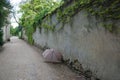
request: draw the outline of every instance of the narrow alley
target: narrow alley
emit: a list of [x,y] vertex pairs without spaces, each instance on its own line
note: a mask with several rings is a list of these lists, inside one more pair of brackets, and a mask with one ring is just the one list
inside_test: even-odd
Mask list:
[[3,49],[0,53],[0,80],[74,80],[74,79],[76,75],[76,74],[71,71],[68,67],[62,64],[55,64],[49,63],[45,63],[43,58],[42,57],[42,51],[37,49],[38,48],[29,45],[24,41],[19,39],[16,37],[12,37],[10,42],[9,42],[5,44],[4,43]]

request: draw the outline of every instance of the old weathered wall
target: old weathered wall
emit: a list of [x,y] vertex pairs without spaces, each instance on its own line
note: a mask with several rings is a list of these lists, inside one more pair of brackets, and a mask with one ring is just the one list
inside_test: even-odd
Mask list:
[[[43,22],[49,25],[56,25],[55,28],[57,30],[53,31],[47,31],[46,29],[42,28],[41,31],[38,27],[36,30],[33,35],[34,43],[39,46],[44,47],[48,46],[46,47],[54,48],[62,52],[64,59],[70,59],[71,61],[77,59],[78,59],[84,68],[85,69],[89,69],[93,71],[101,80],[120,80],[120,37],[117,35],[113,34],[103,28],[105,27],[102,26],[103,22],[102,21],[93,16],[87,15],[88,13],[85,11],[80,11],[79,13],[75,15],[69,23],[66,23],[62,29],[61,27],[63,26],[60,22],[58,23],[57,19],[56,14],[53,14],[49,20],[46,17]],[[116,25],[120,27],[119,22],[116,22]],[[111,22],[110,20],[109,24]]]

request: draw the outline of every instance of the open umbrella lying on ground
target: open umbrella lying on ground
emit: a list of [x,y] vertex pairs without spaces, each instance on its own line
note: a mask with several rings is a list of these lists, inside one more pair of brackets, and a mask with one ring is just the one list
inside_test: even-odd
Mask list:
[[42,54],[45,59],[46,62],[57,63],[61,62],[62,58],[62,54],[56,50],[54,49],[47,49],[42,53],[44,54]]

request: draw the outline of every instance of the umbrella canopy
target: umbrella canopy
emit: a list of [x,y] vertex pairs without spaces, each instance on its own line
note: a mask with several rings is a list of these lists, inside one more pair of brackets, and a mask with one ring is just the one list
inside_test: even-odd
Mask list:
[[42,53],[44,54],[42,54],[45,59],[46,62],[54,62],[52,63],[56,62],[54,63],[58,62],[61,62],[62,58],[62,54],[54,49],[47,49]]

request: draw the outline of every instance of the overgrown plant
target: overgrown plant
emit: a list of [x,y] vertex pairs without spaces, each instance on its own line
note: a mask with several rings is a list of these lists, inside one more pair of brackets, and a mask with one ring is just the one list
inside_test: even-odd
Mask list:
[[10,34],[13,36],[18,36],[19,32],[18,27],[14,28],[11,26],[10,29]]
[[[120,13],[119,15],[120,11],[120,0],[73,0],[75,1],[71,0],[67,0],[66,2],[73,2],[73,4],[65,8],[63,6],[58,9],[57,12],[57,17],[59,21],[63,22],[63,24],[70,21],[72,17],[76,14],[81,10],[83,9],[84,10],[88,11],[88,13],[90,13],[92,15],[97,16],[103,19],[104,20],[113,19],[111,20],[116,20],[120,19]],[[108,27],[104,26],[105,28],[111,31],[112,31],[111,28],[112,30],[111,26]]]
[[11,7],[10,3],[6,0],[1,0],[0,3],[0,46],[2,46],[3,42],[3,32],[1,28],[6,25],[10,23],[9,22],[7,18],[8,18],[10,11]]
[[31,37],[36,27],[36,26],[40,25],[43,18],[45,16],[48,14],[49,14],[56,9],[59,5],[59,3],[57,2],[52,1],[54,0],[31,0],[27,2],[20,5],[21,8],[20,11],[22,13],[22,17],[20,19],[20,24],[25,28],[28,38],[28,39],[30,43],[33,42],[32,39],[33,41],[32,37]]
[[[22,12],[22,16],[20,20],[20,22],[22,25],[26,30],[28,36],[28,40],[30,38],[31,42],[32,41],[31,37],[34,31],[37,26],[42,27],[49,30],[53,30],[54,26],[48,25],[42,21],[43,19],[46,15],[49,16],[48,14],[51,14],[57,7],[57,15],[58,21],[63,22],[64,25],[67,22],[71,21],[71,18],[81,10],[82,10],[82,9],[87,11],[92,15],[97,16],[103,19],[104,20],[110,19],[115,20],[120,19],[120,7],[119,3],[120,5],[120,0],[63,0],[64,2],[64,4],[60,6],[60,3],[55,2],[51,0],[52,1],[48,0],[31,0],[25,3],[20,5],[21,9],[20,12]],[[113,31],[110,29],[113,29],[113,26],[109,26],[111,25],[107,26],[103,26],[110,31]],[[66,3],[70,3],[70,7],[68,4]],[[72,5],[71,3],[72,1]],[[66,6],[68,7],[65,7]],[[39,26],[40,25],[42,26]]]

